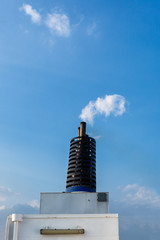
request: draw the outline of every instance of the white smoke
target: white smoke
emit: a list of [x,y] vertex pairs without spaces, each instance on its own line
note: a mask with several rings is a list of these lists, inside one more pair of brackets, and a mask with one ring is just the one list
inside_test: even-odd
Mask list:
[[89,122],[87,123],[93,124],[94,118],[97,114],[103,114],[106,116],[104,117],[109,117],[112,113],[115,117],[116,116],[122,115],[125,111],[125,105],[126,101],[124,97],[120,95],[115,94],[113,95],[107,95],[103,98],[99,98],[99,96],[96,101],[91,101],[83,108],[81,113],[79,117],[84,121]]

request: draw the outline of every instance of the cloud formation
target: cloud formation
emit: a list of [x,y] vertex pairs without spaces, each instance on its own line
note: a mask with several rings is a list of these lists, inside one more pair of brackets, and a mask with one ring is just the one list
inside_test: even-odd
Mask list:
[[5,205],[1,205],[3,206],[0,206],[0,211],[5,209],[6,208]]
[[120,235],[120,239],[127,240],[135,240],[133,239],[140,240],[140,239],[151,240],[149,239],[159,240],[160,230],[160,195],[155,191],[145,186],[143,186],[133,183],[135,184],[128,184],[125,186],[119,186],[118,188],[120,191],[117,196],[119,198],[115,201],[110,200],[110,212],[119,212]]
[[160,195],[157,194],[154,190],[147,188],[143,186],[139,186],[138,184],[129,184],[123,188],[123,192],[126,193],[125,200],[126,201],[133,205],[133,204],[144,205],[148,205],[154,207],[160,208]]
[[159,211],[157,208],[146,206],[148,205],[130,205],[130,201],[123,201],[123,202],[119,200],[117,201],[112,201],[111,199],[110,204],[110,212],[113,213],[117,212],[119,214],[120,234],[120,239],[127,240],[143,240],[141,239],[149,240],[153,239],[155,240],[159,240],[160,232],[160,216]]
[[9,200],[13,199],[16,195],[18,195],[17,193],[13,192],[13,190],[9,188],[5,188],[4,186],[0,186],[0,211],[4,210],[5,208],[6,210],[6,206]]
[[53,32],[55,32],[57,35],[65,37],[69,37],[71,29],[70,31],[70,22],[68,16],[66,14],[62,14],[54,13],[52,14],[48,14],[45,22],[47,27]]
[[33,200],[29,203],[29,207],[30,206],[33,208],[39,208],[40,206],[39,201],[37,200]]
[[125,105],[126,101],[124,97],[120,95],[115,94],[113,95],[107,95],[103,98],[98,97],[96,101],[91,101],[83,108],[81,113],[79,117],[84,121],[89,122],[87,123],[93,124],[94,118],[96,115],[101,114],[101,115],[103,114],[106,116],[104,117],[109,117],[112,113],[115,117],[116,116],[122,115],[125,111]]
[[10,188],[6,188],[2,186],[0,186],[0,202],[5,202],[7,199],[8,198],[13,195],[15,194]]
[[26,13],[26,14],[30,16],[33,23],[40,23],[41,21],[41,16],[36,9],[33,9],[31,5],[27,4],[23,4],[23,6],[19,9],[22,10]]
[[23,4],[20,10],[25,12],[25,13],[31,17],[31,21],[34,23],[41,23],[47,27],[53,33],[58,36],[63,37],[69,37],[71,32],[71,29],[69,17],[65,14],[64,13],[60,13],[54,12],[50,14],[48,12],[47,15],[44,19],[39,12],[30,5],[28,4]]

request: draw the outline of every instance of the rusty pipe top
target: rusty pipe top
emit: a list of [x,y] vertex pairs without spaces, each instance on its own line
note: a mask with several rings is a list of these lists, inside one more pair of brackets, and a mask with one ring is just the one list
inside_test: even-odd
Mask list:
[[78,137],[80,137],[80,127],[78,127]]
[[80,125],[80,127],[78,127],[78,136],[81,137],[86,135],[86,122],[81,122]]

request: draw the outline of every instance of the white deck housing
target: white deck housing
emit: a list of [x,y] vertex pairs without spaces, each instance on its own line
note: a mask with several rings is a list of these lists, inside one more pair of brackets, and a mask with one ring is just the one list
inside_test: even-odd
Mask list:
[[40,203],[40,214],[33,215],[29,215],[13,214],[8,216],[6,227],[6,233],[5,240],[64,240],[62,239],[68,240],[75,239],[80,240],[84,239],[89,240],[119,240],[118,218],[118,214],[109,214],[109,198],[108,193],[97,193],[79,192],[77,193],[42,193]]
[[[64,240],[68,240],[75,239],[80,240],[84,239],[89,240],[119,240],[118,219],[118,214],[49,214],[25,215],[13,214],[8,216],[6,230],[6,240],[45,240],[49,239]],[[53,234],[49,235],[44,234],[40,234],[40,229],[49,229],[53,230]],[[73,234],[68,231],[73,230],[77,230],[82,228],[85,232],[80,234],[76,233]],[[54,234],[55,229],[60,230],[59,234]],[[63,231],[66,230],[66,233]]]
[[109,198],[108,193],[98,193],[79,192],[75,193],[42,193],[40,201],[40,214],[33,215],[29,215],[13,214],[8,216],[6,227],[6,233],[5,240],[47,240],[51,239],[56,240],[68,240],[75,239],[80,240],[84,239],[89,240],[119,240],[118,218],[118,214],[109,214]]

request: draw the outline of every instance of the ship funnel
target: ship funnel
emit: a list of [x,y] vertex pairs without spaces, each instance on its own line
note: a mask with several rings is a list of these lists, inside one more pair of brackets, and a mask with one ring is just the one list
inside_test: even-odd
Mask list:
[[94,138],[89,137],[86,133],[86,122],[81,122],[80,126],[78,129],[78,137],[71,139],[70,144],[69,160],[68,167],[67,177],[66,188],[66,192],[76,192],[80,191],[91,192],[96,192],[96,142]]

